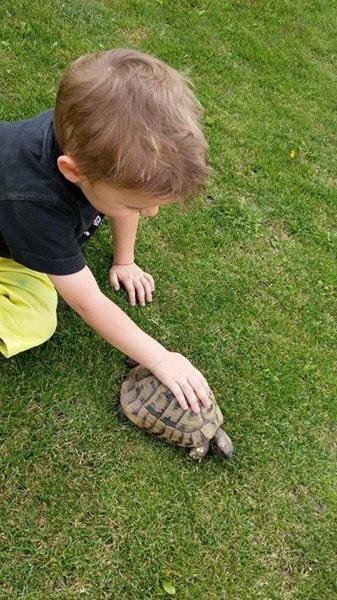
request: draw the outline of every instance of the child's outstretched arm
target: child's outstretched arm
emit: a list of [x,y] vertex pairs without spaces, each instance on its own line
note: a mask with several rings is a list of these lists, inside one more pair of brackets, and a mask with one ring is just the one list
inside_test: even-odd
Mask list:
[[183,356],[177,353],[166,350],[163,346],[140,329],[123,311],[101,292],[95,279],[89,268],[85,267],[81,271],[71,275],[62,276],[48,275],[57,290],[63,298],[82,318],[89,325],[110,344],[134,360],[148,368],[173,392],[183,409],[190,407],[195,412],[199,411],[199,402],[205,406],[209,406],[209,387],[203,375]]
[[145,302],[152,302],[152,294],[155,288],[154,281],[151,275],[143,271],[134,261],[134,250],[137,231],[140,215],[136,209],[135,213],[128,217],[114,218],[110,219],[114,248],[113,264],[109,273],[111,285],[115,291],[119,290],[122,283],[128,295],[130,304],[135,305],[138,299],[139,305],[145,305]]

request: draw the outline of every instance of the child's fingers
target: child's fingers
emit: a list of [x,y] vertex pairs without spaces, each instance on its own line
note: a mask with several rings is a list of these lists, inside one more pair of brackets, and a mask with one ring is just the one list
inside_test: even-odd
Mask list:
[[129,301],[132,306],[135,306],[136,302],[136,291],[133,282],[130,280],[125,280],[127,281],[123,281],[123,285],[128,295]]
[[199,404],[198,399],[192,387],[188,382],[180,384],[181,388],[185,398],[188,403],[188,404],[193,412],[198,413],[200,412],[200,408]]
[[209,385],[207,381],[203,375],[200,371],[196,370],[195,373],[195,375],[206,392],[206,393],[208,397],[211,393],[211,390]]
[[188,408],[188,404],[186,400],[185,396],[182,390],[178,384],[171,384],[170,389],[174,395],[179,404],[183,410],[187,410]]
[[140,280],[137,280],[133,282],[133,284],[136,294],[138,301],[138,302],[141,306],[145,305],[145,292],[143,284]]
[[142,306],[144,306],[146,302],[152,302],[152,294],[155,288],[153,279],[151,275],[142,271],[137,265],[134,264],[130,265],[120,265],[120,267],[110,269],[110,282],[112,287],[115,291],[119,291],[122,284],[128,295],[130,304],[134,307],[137,302]]
[[143,277],[150,283],[152,293],[154,290],[155,292],[155,285],[153,277],[149,274],[148,273],[144,273]]
[[112,287],[115,291],[119,291],[120,287],[119,280],[118,282],[118,277],[116,272],[110,272],[110,282]]
[[141,279],[141,282],[143,286],[145,294],[145,298],[147,302],[152,302],[152,292],[153,290],[151,284],[148,279],[145,278],[145,274]]
[[137,298],[140,305],[144,306],[146,302],[152,302],[152,293],[150,283],[143,277],[140,279],[134,280],[133,283],[136,293]]
[[199,400],[202,405],[206,407],[206,408],[210,406],[211,402],[209,398],[209,390],[208,386],[205,386],[202,382],[197,375],[193,375],[189,377],[189,382]]

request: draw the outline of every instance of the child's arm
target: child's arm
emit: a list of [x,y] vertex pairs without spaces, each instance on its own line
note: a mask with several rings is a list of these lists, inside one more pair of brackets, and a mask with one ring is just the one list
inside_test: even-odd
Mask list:
[[114,248],[113,264],[109,273],[111,285],[116,292],[120,289],[120,284],[123,284],[128,294],[131,305],[135,305],[138,298],[139,304],[144,305],[146,301],[151,303],[152,299],[152,294],[155,288],[153,279],[151,275],[145,272],[134,263],[134,249],[139,219],[139,213],[136,212],[130,216],[110,219]]
[[81,271],[71,275],[62,276],[48,275],[57,290],[63,298],[82,318],[90,326],[109,343],[139,363],[151,370],[173,393],[184,410],[190,406],[195,413],[199,411],[198,399],[204,406],[209,406],[209,387],[203,375],[184,357],[178,353],[170,352],[143,331],[116,305],[101,292],[94,277],[89,268],[85,267]]

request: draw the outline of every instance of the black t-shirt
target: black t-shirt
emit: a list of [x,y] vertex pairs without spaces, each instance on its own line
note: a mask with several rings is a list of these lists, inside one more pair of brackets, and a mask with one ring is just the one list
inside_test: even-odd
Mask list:
[[80,271],[86,264],[79,246],[91,236],[101,223],[103,216],[88,201],[78,186],[65,179],[58,169],[56,161],[61,153],[56,142],[52,125],[53,111],[46,111],[32,119],[0,124],[0,256],[10,258],[23,265],[34,270],[54,275],[66,275]]

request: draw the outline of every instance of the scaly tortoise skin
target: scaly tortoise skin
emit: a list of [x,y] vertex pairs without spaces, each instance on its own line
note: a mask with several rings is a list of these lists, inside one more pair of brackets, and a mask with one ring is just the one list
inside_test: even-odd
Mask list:
[[233,448],[231,440],[221,427],[223,423],[223,416],[218,405],[212,393],[210,397],[212,401],[210,408],[200,407],[200,413],[195,413],[190,410],[183,410],[178,403],[172,392],[164,385],[148,370],[140,365],[130,371],[121,388],[119,412],[139,427],[146,430],[171,444],[191,448],[189,454],[190,458],[200,460],[206,455],[211,445],[212,450],[226,458],[231,458],[233,454]]

